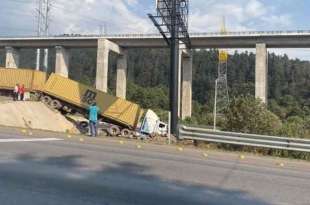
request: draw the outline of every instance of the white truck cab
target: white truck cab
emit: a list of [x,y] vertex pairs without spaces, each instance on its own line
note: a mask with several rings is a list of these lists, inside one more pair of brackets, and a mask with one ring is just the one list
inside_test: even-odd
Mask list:
[[148,110],[145,115],[142,122],[139,132],[142,134],[148,135],[152,135],[156,134],[164,136],[167,135],[168,131],[168,125],[165,123],[160,121],[160,119],[154,111],[150,110]]

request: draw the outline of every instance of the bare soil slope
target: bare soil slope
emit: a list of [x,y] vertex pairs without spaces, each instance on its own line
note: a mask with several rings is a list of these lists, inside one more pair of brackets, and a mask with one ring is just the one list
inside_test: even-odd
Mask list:
[[65,132],[69,131],[75,133],[78,131],[75,128],[74,124],[67,120],[64,116],[59,113],[48,108],[47,106],[40,102],[26,102],[28,101],[20,102],[4,102],[0,103],[0,125],[17,127],[35,129],[46,130],[60,132]]

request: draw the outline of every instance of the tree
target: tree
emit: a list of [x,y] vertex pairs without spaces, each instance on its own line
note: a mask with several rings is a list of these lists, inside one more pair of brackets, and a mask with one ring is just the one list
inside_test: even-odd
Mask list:
[[273,135],[277,134],[281,127],[281,122],[279,118],[274,114],[266,109],[263,103],[259,100],[251,96],[244,96],[246,97],[233,98],[229,106],[225,112],[226,123],[225,124],[224,129],[228,131],[248,133],[257,134],[262,134]]
[[290,137],[301,138],[305,138],[310,137],[309,134],[310,129],[309,128],[310,125],[309,124],[310,120],[309,119],[305,119],[305,121],[303,118],[296,116],[292,117],[289,117],[285,122],[283,125],[283,127],[280,132],[280,135]]
[[159,87],[142,87],[130,82],[129,81],[128,87],[128,91],[127,96],[128,100],[130,100],[137,103],[143,107],[144,108],[151,109],[155,109],[168,110],[169,106],[167,90],[167,88],[158,86]]

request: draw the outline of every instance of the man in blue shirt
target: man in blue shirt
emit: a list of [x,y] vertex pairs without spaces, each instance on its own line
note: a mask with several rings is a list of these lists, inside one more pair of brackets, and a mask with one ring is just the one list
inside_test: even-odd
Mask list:
[[89,112],[89,122],[91,134],[92,137],[96,137],[97,135],[97,128],[98,114],[100,110],[97,106],[95,102],[88,108]]

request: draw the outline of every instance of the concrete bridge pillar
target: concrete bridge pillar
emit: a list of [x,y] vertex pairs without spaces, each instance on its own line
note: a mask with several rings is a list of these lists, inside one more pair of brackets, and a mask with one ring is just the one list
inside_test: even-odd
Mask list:
[[5,67],[8,68],[17,68],[19,67],[20,57],[19,53],[19,49],[16,49],[12,47],[7,47],[5,48],[6,52],[6,60]]
[[56,46],[56,56],[55,69],[55,73],[67,78],[68,78],[69,70],[69,55],[67,51],[68,50],[61,46]]
[[178,70],[178,117],[181,118],[182,108],[182,73],[183,63],[182,65],[183,59],[183,52],[185,48],[180,45],[179,55]]
[[106,39],[98,39],[97,58],[97,62],[96,81],[96,88],[104,92],[107,92],[108,90],[107,85],[108,87],[108,69],[109,61],[108,63],[109,57],[109,41]]
[[183,59],[182,57],[182,89],[181,108],[181,119],[185,119],[192,116],[192,65],[193,61],[192,57],[192,53],[191,52],[187,55],[184,55]]
[[179,103],[178,116],[183,120],[187,118],[192,116],[192,52],[184,46],[180,46],[179,59],[179,79],[178,83],[179,91],[178,96],[179,94]]
[[101,91],[106,92],[108,91],[108,76],[109,56],[109,52],[111,51],[117,53],[119,56],[117,62],[117,74],[116,93],[118,97],[126,98],[126,89],[127,57],[127,53],[119,46],[113,42],[110,41],[106,39],[98,39],[97,58],[96,84],[96,88]]
[[268,74],[267,55],[267,51],[266,44],[262,43],[258,43],[260,44],[256,44],[256,59],[255,78],[255,97],[261,99],[263,103],[267,104],[268,96]]
[[127,51],[123,51],[122,54],[119,55],[117,61],[117,69],[116,92],[116,96],[121,98],[126,99],[126,95],[127,77]]

